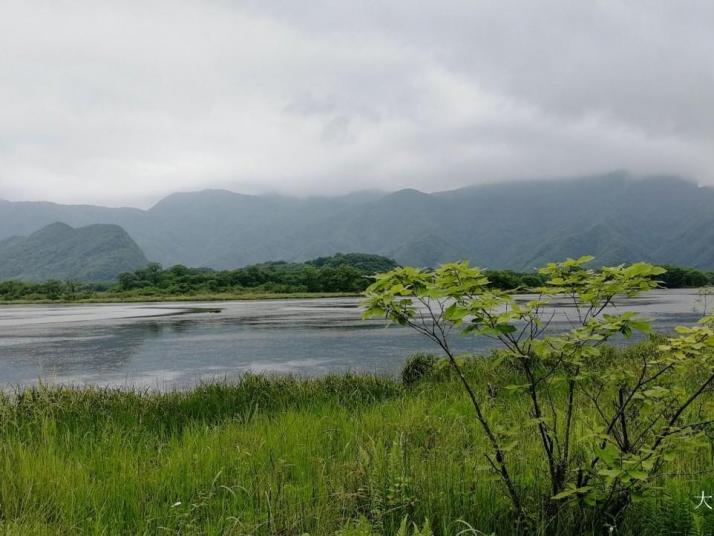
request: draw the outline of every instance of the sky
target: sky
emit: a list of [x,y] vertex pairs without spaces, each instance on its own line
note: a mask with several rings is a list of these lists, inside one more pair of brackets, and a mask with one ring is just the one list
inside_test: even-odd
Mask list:
[[662,173],[682,175],[703,184],[714,184],[714,1],[611,1],[343,0],[139,0],[1,0],[0,5],[0,199],[148,206],[169,192],[221,188],[247,193],[276,192],[293,195],[329,195],[364,189],[394,190],[407,187],[433,192],[483,182],[582,175],[625,169],[637,174]]

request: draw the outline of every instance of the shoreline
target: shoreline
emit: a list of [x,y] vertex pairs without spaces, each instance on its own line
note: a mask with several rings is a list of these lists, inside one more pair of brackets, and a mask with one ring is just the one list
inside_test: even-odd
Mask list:
[[[168,529],[175,533],[205,534],[236,533],[236,519],[242,520],[241,533],[267,534],[265,519],[274,519],[284,533],[357,536],[398,533],[406,515],[424,525],[436,518],[436,528],[462,521],[480,529],[482,534],[493,534],[516,521],[503,487],[481,460],[491,449],[482,430],[477,426],[465,391],[450,369],[433,368],[408,381],[369,374],[338,374],[321,378],[305,378],[246,375],[235,382],[205,383],[184,391],[156,392],[110,388],[40,386],[0,397],[4,439],[0,461],[7,470],[0,473],[5,511],[1,532],[15,534],[95,533],[113,531],[131,534],[156,534]],[[714,486],[707,456],[674,456],[656,489],[617,519],[622,533],[685,534],[690,525],[676,514],[692,509],[692,496]],[[465,362],[465,375],[481,393],[494,384],[498,397],[489,403],[489,416],[498,422],[528,423],[532,418],[511,386],[524,379],[515,370],[497,369],[488,358]],[[542,499],[547,480],[540,445],[533,440],[533,427],[519,426],[510,433],[516,449],[511,455],[513,472],[534,516],[544,518]],[[587,456],[597,415],[592,408],[583,408],[574,415],[576,455]],[[563,511],[561,535],[577,533],[577,505]],[[383,505],[386,497],[399,508],[377,510],[375,522],[364,517],[365,505]],[[552,401],[561,412],[567,397],[561,388]],[[363,532],[352,531],[358,522]]]
[[142,303],[170,303],[193,302],[214,302],[272,300],[309,299],[340,298],[359,298],[362,294],[338,292],[334,293],[257,293],[235,294],[210,294],[157,296],[97,297],[73,300],[16,300],[0,301],[0,306],[5,305],[56,305],[107,304]]
[[[86,298],[74,300],[48,300],[0,300],[0,306],[29,305],[50,305],[65,306],[89,304],[138,304],[145,303],[149,304],[162,303],[215,303],[239,301],[286,300],[291,300],[341,298],[361,298],[365,296],[361,293],[348,292],[304,293],[258,293],[220,294],[202,294],[180,295],[114,296]],[[654,289],[651,293],[664,291],[697,292],[706,287],[682,287],[680,288],[662,288]],[[526,297],[534,294],[526,291],[514,293],[518,297]],[[566,300],[559,302],[554,300],[551,304],[565,307],[569,306]],[[638,299],[646,302],[647,293]]]

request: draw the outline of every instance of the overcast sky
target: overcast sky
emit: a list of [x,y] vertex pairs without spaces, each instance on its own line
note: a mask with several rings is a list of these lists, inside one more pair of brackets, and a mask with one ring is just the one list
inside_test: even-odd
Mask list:
[[455,1],[382,0],[130,1],[0,0],[0,198],[145,206],[172,191],[222,187],[250,193],[273,191],[291,194],[331,194],[367,188],[441,190],[487,181],[595,173],[621,168],[638,173],[677,173],[711,185],[714,178],[714,1]]

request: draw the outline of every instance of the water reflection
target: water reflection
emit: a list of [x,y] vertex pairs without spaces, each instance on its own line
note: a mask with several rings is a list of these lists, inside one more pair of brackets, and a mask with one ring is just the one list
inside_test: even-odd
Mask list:
[[[164,388],[187,385],[209,378],[230,378],[249,370],[318,375],[330,372],[361,371],[392,374],[398,371],[409,352],[433,349],[428,342],[405,328],[384,326],[380,321],[362,322],[357,299],[221,302],[219,314],[186,313],[179,316],[160,316],[172,312],[183,313],[195,305],[110,305],[65,307],[0,307],[0,383],[4,385],[25,385],[37,382],[109,385],[131,385]],[[694,323],[700,316],[696,291],[654,292],[630,304],[617,304],[619,310],[634,309],[653,319],[656,330],[667,330],[678,324]],[[494,343],[487,338],[455,337],[456,351],[482,351]],[[574,312],[565,303],[557,308],[552,328],[558,330],[567,328]]]

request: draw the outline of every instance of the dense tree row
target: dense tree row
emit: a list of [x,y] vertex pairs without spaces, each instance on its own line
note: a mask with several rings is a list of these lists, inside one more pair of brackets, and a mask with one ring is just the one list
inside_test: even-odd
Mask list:
[[[273,293],[338,292],[356,293],[364,290],[370,282],[371,275],[393,269],[397,264],[390,259],[376,255],[350,253],[318,258],[304,263],[272,262],[254,265],[234,270],[215,270],[204,268],[189,268],[180,264],[166,269],[154,263],[133,272],[122,273],[115,284],[97,284],[52,280],[40,283],[17,281],[0,282],[0,300],[60,300],[71,301],[90,298],[154,295],[188,295],[257,292]],[[669,288],[687,288],[714,285],[714,274],[675,266],[665,266],[667,272],[659,276],[662,286]],[[533,288],[545,284],[545,277],[537,272],[523,273],[507,270],[491,270],[486,272],[493,287],[507,290]]]
[[120,274],[115,284],[93,284],[74,281],[49,280],[41,283],[11,280],[0,283],[0,300],[63,300],[70,301],[89,298],[162,295],[187,295],[256,292],[276,293],[335,292],[358,293],[369,285],[371,275],[394,268],[396,264],[393,260],[377,255],[350,253],[318,258],[304,263],[272,262],[254,265],[234,270],[214,270],[206,268],[190,268],[180,265],[164,269],[160,264],[152,263],[141,269]]
[[665,273],[659,276],[662,285],[668,288],[695,288],[710,285],[714,285],[714,272],[704,272],[690,268],[686,268],[670,265],[661,265],[666,269]]
[[[704,272],[696,269],[680,267],[671,265],[661,265],[667,271],[657,277],[662,287],[667,288],[695,288],[714,285],[714,272]],[[509,290],[520,288],[533,288],[545,284],[547,278],[538,272],[528,273],[523,273],[506,270],[495,270],[485,272],[494,287]]]
[[56,280],[50,280],[38,283],[12,280],[0,282],[0,301],[43,300],[72,301],[91,298],[108,290],[108,284],[97,284],[68,280],[64,281]]
[[255,291],[276,292],[360,292],[370,284],[369,276],[381,271],[389,270],[397,265],[394,261],[381,256],[362,254],[340,254],[330,257],[324,257],[303,263],[272,262],[248,266],[240,269],[220,271],[202,268],[188,268],[180,264],[164,270],[159,264],[151,264],[145,268],[134,272],[119,274],[118,289],[122,291],[147,290],[170,294],[181,294],[201,292],[212,293],[239,292],[248,289]]

